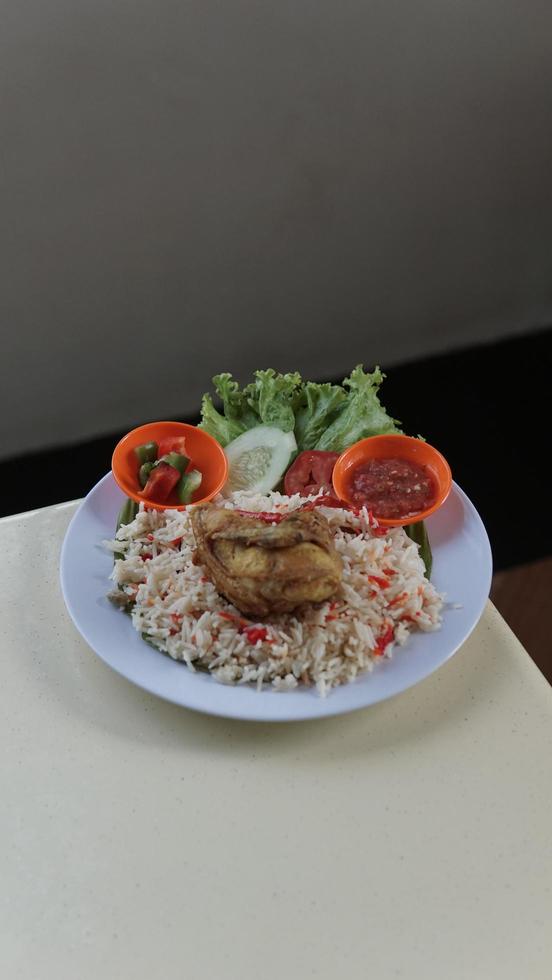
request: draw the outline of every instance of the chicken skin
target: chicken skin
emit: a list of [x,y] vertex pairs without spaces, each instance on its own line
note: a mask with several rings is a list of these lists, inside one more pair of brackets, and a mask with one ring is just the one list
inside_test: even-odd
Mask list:
[[192,508],[191,521],[197,547],[196,558],[206,569],[218,590],[245,615],[260,616],[291,611],[302,603],[324,601],[335,593],[341,581],[342,562],[334,547],[329,524],[323,516],[313,511],[296,511],[275,524],[209,504]]

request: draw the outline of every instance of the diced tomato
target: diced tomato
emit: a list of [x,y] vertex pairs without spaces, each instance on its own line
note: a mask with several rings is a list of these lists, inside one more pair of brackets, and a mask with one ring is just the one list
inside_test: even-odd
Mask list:
[[180,479],[180,473],[176,468],[164,462],[162,462],[152,470],[145,487],[142,492],[144,496],[160,503],[166,501],[169,495]]
[[248,622],[248,621],[234,614],[224,611],[217,613],[220,617],[232,623],[240,628],[240,631],[246,628],[251,625]]
[[388,626],[386,630],[378,637],[374,651],[375,656],[382,656],[384,653],[387,647],[394,639],[394,631],[392,626]]
[[333,508],[337,508],[348,509],[346,503],[340,500],[334,495],[330,495],[326,493],[322,493],[316,500],[307,503],[300,508],[303,509],[313,509],[317,506],[323,506]]
[[261,627],[249,626],[243,631],[248,641],[254,646],[258,640],[264,642],[268,640],[268,633],[266,627]]
[[400,602],[408,598],[408,592],[401,592],[397,596],[387,603],[387,608],[391,608],[396,605]]
[[333,469],[338,457],[337,453],[310,450],[299,453],[295,460],[286,473],[284,481],[284,490],[287,495],[298,493],[305,496],[315,493],[321,492],[330,496],[335,496],[331,481]]
[[373,535],[377,537],[386,536],[388,532],[388,528],[379,525],[371,510],[368,510],[368,519],[369,525],[372,531]]
[[175,452],[185,456],[187,455],[186,450],[186,441],[185,437],[179,436],[170,436],[161,439],[158,445],[158,459],[171,452]]

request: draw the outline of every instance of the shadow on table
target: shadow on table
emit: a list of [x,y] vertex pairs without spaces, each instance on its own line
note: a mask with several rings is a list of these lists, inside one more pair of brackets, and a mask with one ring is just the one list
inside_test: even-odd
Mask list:
[[136,687],[106,667],[75,634],[74,647],[68,649],[74,656],[50,663],[48,679],[70,713],[79,715],[95,728],[116,738],[159,747],[165,752],[191,749],[196,752],[234,757],[287,757],[295,750],[297,763],[322,754],[332,759],[392,751],[407,742],[410,747],[467,722],[475,710],[484,710],[485,703],[500,696],[497,687],[500,683],[490,658],[481,658],[469,641],[447,664],[410,690],[387,701],[346,715],[300,722],[284,723],[244,722],[205,715],[166,702]]

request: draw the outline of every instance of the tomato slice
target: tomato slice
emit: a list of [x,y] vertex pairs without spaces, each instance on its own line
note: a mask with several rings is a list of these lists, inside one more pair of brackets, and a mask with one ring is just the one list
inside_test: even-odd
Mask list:
[[182,436],[169,436],[160,440],[158,447],[158,453],[157,458],[160,459],[164,456],[172,452],[180,453],[179,454],[187,457],[186,448],[186,438]]
[[311,450],[300,453],[287,471],[284,481],[284,490],[287,495],[298,493],[305,496],[322,492],[327,495],[335,496],[331,481],[333,469],[339,455],[338,453]]
[[164,503],[180,479],[180,473],[176,468],[164,462],[162,462],[152,470],[142,493],[145,497],[160,503]]

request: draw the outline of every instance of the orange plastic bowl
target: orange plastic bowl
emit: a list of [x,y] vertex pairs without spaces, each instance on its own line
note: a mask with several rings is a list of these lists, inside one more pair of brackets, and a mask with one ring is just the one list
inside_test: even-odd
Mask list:
[[143,496],[138,478],[139,464],[134,451],[136,447],[151,441],[158,443],[164,438],[177,436],[186,438],[186,451],[191,461],[187,469],[198,469],[203,477],[201,485],[193,496],[193,503],[205,502],[212,499],[223,487],[227,479],[228,465],[224,450],[212,436],[195,426],[173,421],[160,421],[146,424],[133,429],[122,438],[116,446],[112,458],[112,471],[115,480],[124,494],[137,502],[142,502],[149,508],[159,510],[172,509],[183,510],[187,505],[171,503],[170,499],[162,504]]
[[400,458],[425,466],[432,476],[437,490],[436,500],[429,508],[404,518],[397,519],[379,517],[376,513],[372,514],[382,526],[403,526],[423,520],[436,511],[446,500],[450,492],[452,484],[451,470],[446,460],[439,451],[427,443],[415,438],[399,434],[391,434],[365,438],[344,451],[335,464],[332,477],[333,487],[338,497],[349,504],[354,504],[348,489],[352,471],[360,465],[377,458]]

